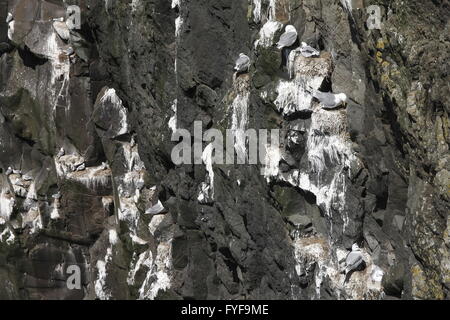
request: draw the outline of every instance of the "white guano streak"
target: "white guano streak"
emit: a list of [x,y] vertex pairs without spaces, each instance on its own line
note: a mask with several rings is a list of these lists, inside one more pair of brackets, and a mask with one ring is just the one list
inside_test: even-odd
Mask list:
[[[176,88],[178,88],[178,45],[181,34],[182,27],[184,22],[182,17],[181,8],[181,0],[172,0],[171,8],[174,9],[178,6],[179,12],[179,16],[175,20],[175,59],[174,64],[175,78]],[[171,108],[173,115],[170,117],[168,125],[173,134],[177,129],[177,114],[178,100],[176,97],[173,101]]]
[[[52,100],[53,110],[55,110],[59,99],[63,94],[64,98],[68,96],[69,85],[70,65],[70,61],[68,57],[64,55],[63,48],[58,44],[59,37],[56,32],[52,27],[52,30],[48,36],[43,54],[49,58],[51,65],[51,70],[50,91]],[[67,107],[66,112],[70,107],[70,98],[67,101]],[[62,78],[61,84],[56,83]]]
[[236,150],[242,154],[246,154],[246,140],[245,131],[247,126],[248,118],[248,110],[249,92],[247,91],[243,93],[238,93],[236,97],[233,101],[232,106],[233,113],[232,114],[232,124],[231,128],[236,138],[235,146]]
[[272,46],[274,43],[274,39],[275,35],[283,26],[283,24],[277,21],[272,21],[268,20],[263,26],[260,30],[259,35],[259,39],[255,41],[255,48],[259,47],[259,46],[267,48]]
[[253,4],[253,18],[255,23],[259,23],[261,20],[261,0],[252,0]]
[[[172,268],[172,240],[160,242],[157,248],[156,258],[155,256],[154,260],[150,250],[145,256],[140,257],[134,269],[137,271],[139,268],[138,264],[147,266],[149,270],[146,275],[146,277],[139,290],[139,300],[148,299],[152,300],[155,299],[160,291],[164,291],[171,287],[170,272]],[[135,271],[129,274],[129,278],[130,282],[134,282]]]

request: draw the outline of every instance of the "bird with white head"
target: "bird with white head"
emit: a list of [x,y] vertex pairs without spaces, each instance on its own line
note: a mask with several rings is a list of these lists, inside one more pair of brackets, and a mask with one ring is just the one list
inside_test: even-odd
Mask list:
[[321,103],[323,109],[333,109],[346,104],[348,99],[346,94],[344,93],[334,94],[330,92],[314,91],[313,96],[315,98]]
[[353,270],[355,270],[359,268],[363,262],[364,262],[363,257],[361,250],[358,245],[356,243],[352,245],[352,251],[347,255],[346,260],[346,264],[345,273],[346,275]]
[[244,53],[240,53],[239,57],[236,61],[234,69],[237,72],[241,72],[248,71],[248,70],[250,66],[250,58],[246,55]]
[[285,31],[281,36],[277,44],[277,48],[280,49],[294,45],[297,40],[298,36],[298,34],[296,28],[292,25],[287,25],[285,29]]

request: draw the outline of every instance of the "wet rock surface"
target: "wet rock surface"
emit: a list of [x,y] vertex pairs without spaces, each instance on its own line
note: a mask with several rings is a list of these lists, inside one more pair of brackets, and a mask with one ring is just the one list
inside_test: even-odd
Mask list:
[[[364,1],[365,7],[379,5],[382,16],[381,30],[369,29],[363,1],[315,0],[199,0],[67,1],[51,0],[0,0],[0,284],[0,299],[448,299],[450,286],[449,193],[450,164],[449,139],[449,4],[445,1]],[[265,165],[211,164],[212,151],[204,142],[203,164],[175,165],[171,159],[173,133],[185,128],[194,135],[194,121],[202,121],[202,129],[233,130],[236,151],[248,149],[239,129],[280,129],[280,149],[267,147]],[[315,90],[347,94],[347,104],[326,111],[312,94]],[[355,242],[361,247],[365,267],[348,276],[343,273],[346,257]],[[287,24],[296,27],[299,40],[290,48],[277,49],[276,45]],[[66,19],[67,5],[78,5],[81,10],[81,29],[69,29]],[[242,52],[252,60],[248,72],[234,74],[234,63]],[[305,57],[297,49],[302,41],[321,51],[319,57]],[[79,272],[79,283],[71,276]]]

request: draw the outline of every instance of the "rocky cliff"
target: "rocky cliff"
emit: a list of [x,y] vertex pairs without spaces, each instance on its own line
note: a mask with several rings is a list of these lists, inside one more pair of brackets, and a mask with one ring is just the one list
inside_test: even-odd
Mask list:
[[[449,100],[450,7],[447,0],[367,0],[77,0],[0,0],[0,284],[1,299],[449,299],[450,279],[449,203],[450,199]],[[194,121],[201,121],[203,129],[280,129],[280,149],[268,150],[266,165],[212,164],[210,149],[204,148],[202,164],[175,164],[172,160],[172,135],[182,128],[194,133]],[[350,98],[345,106],[326,111],[312,95],[311,90],[342,92]],[[365,265],[347,280],[342,272],[346,256],[355,242],[361,247]],[[288,51],[275,46],[288,23],[298,30],[298,40]],[[367,6],[380,7],[382,25],[377,29],[368,28]],[[237,74],[232,69],[240,53],[245,53],[252,60],[248,72]],[[68,6],[80,7],[81,28],[68,28]],[[306,58],[296,49],[302,41],[320,50],[320,57]],[[245,139],[237,139],[236,148],[247,149]],[[79,284],[69,278],[77,272],[82,276]]]

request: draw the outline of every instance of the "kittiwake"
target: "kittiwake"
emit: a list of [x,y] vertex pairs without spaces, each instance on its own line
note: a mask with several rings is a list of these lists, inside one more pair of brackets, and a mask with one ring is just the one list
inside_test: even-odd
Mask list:
[[351,271],[356,269],[364,262],[362,253],[358,245],[356,243],[352,245],[352,251],[347,255],[346,260],[346,264],[345,273],[346,275]]
[[301,54],[305,57],[316,57],[320,56],[320,51],[319,51],[308,45],[304,42],[302,42],[300,50]]
[[165,212],[165,209],[160,200],[158,200],[157,204],[156,204],[151,207],[147,209],[146,208],[145,214],[150,214],[154,215],[159,214]]
[[6,19],[6,23],[8,23],[12,21],[13,19],[13,15],[10,13],[9,12]]
[[70,38],[70,31],[65,21],[54,21],[53,23],[53,27],[56,32],[61,39],[65,41],[68,41]]
[[290,25],[286,26],[285,31],[281,36],[277,44],[277,49],[281,49],[285,47],[289,47],[293,45],[297,40],[298,35],[296,30],[294,26],[293,25]]
[[342,93],[336,94],[329,92],[314,91],[313,96],[315,98],[319,100],[322,105],[323,109],[331,109],[336,108],[347,102],[347,98],[346,94]]
[[240,72],[248,71],[250,64],[250,58],[246,55],[244,53],[240,53],[239,57],[236,61],[236,64],[234,68],[235,71]]
[[56,157],[59,158],[65,155],[65,151],[64,148],[60,148],[59,152],[57,153]]

